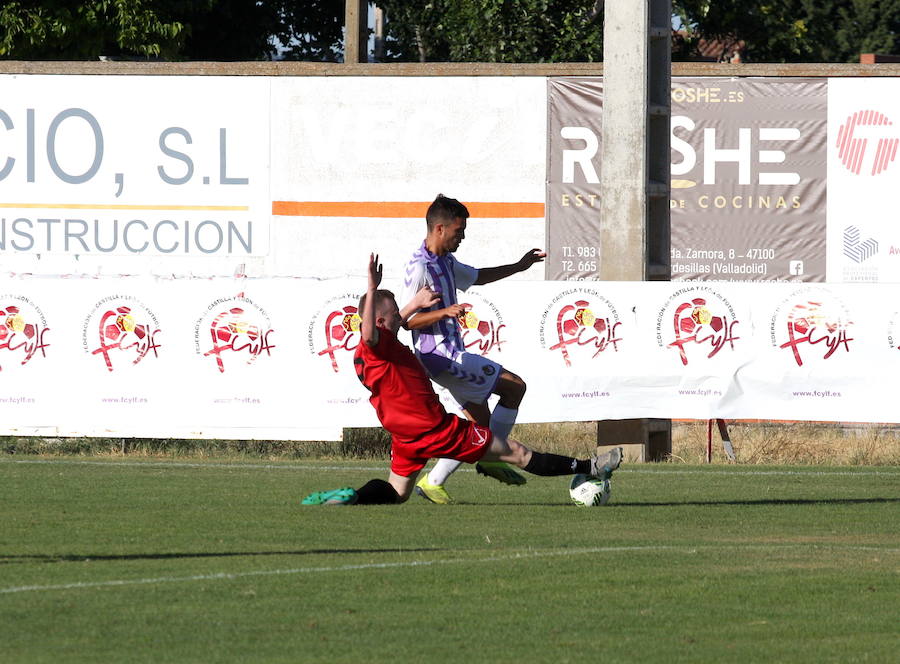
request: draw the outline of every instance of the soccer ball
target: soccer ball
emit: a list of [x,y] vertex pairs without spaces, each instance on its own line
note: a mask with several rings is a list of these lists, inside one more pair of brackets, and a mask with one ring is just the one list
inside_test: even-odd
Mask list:
[[611,496],[610,480],[603,480],[583,474],[578,474],[573,477],[570,486],[570,492],[571,500],[576,504],[582,506],[601,506],[606,504]]

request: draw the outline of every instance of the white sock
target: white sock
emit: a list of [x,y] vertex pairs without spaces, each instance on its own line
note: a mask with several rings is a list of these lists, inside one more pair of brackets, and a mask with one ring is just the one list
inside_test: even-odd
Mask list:
[[491,415],[490,422],[490,428],[494,435],[505,439],[509,438],[512,429],[516,421],[518,413],[518,409],[511,409],[498,404],[494,409]]
[[463,462],[452,459],[439,459],[428,475],[428,483],[434,485],[443,485],[453,472],[455,472]]

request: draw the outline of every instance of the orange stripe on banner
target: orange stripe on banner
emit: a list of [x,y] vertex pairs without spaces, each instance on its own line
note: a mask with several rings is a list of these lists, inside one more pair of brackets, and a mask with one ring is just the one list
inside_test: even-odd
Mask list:
[[180,210],[189,211],[249,211],[249,206],[201,205],[167,205],[145,204],[136,205],[122,204],[93,204],[71,203],[0,203],[0,208],[45,209],[86,209],[109,210],[149,210],[172,211]]
[[[329,217],[411,218],[423,219],[430,202],[328,202],[306,201],[272,201],[272,214],[278,216]],[[545,210],[544,203],[475,202],[466,204],[471,216],[478,218],[543,218]]]

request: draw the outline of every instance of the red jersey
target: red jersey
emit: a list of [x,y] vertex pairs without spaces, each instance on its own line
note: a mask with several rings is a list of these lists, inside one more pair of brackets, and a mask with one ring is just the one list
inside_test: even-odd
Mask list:
[[379,338],[376,346],[370,347],[364,341],[360,342],[355,352],[354,363],[357,375],[362,383],[371,393],[370,400],[383,427],[399,441],[411,441],[437,429],[444,423],[448,415],[440,402],[422,365],[409,348],[398,341],[394,333],[378,327]]

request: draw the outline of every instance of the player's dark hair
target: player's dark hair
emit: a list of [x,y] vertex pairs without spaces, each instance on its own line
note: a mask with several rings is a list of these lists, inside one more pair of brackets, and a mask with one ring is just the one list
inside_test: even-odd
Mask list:
[[[376,303],[378,303],[390,298],[392,299],[395,297],[391,290],[379,289],[375,291]],[[363,294],[358,303],[358,315],[362,318],[367,298],[367,294]]]
[[437,198],[430,205],[426,214],[426,222],[428,231],[432,230],[437,223],[449,223],[457,218],[468,219],[469,212],[465,205],[461,203],[456,199],[444,196],[443,194],[438,194]]

